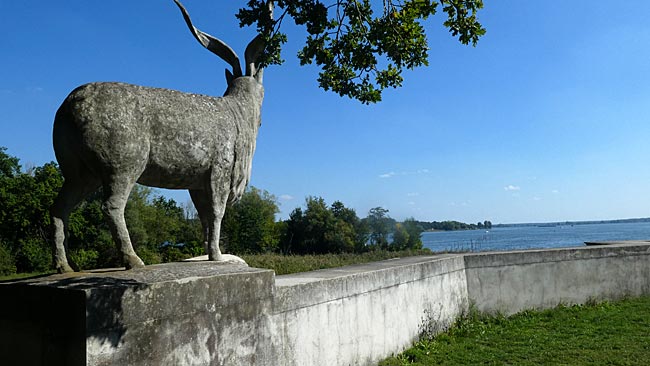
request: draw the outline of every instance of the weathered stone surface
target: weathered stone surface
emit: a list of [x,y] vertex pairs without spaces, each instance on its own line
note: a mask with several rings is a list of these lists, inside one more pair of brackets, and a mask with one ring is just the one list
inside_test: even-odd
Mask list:
[[273,288],[273,272],[239,265],[217,264],[213,262],[193,262],[149,266],[138,270],[66,274],[0,285],[0,292],[4,300],[0,306],[2,360],[14,365],[215,365],[246,364],[267,351],[260,349],[270,342],[264,339],[264,315],[269,313]]

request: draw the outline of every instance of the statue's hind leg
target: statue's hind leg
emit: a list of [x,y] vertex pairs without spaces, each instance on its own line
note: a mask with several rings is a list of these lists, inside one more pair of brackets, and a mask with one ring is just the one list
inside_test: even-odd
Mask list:
[[223,257],[219,247],[220,241],[221,222],[223,218],[228,200],[229,195],[230,179],[229,171],[221,171],[216,167],[211,173],[211,180],[209,189],[208,189],[206,198],[209,200],[210,208],[208,211],[209,225],[208,254],[210,261],[224,261]]
[[211,221],[210,217],[211,217],[210,211],[212,207],[208,193],[204,190],[189,189],[189,193],[196,210],[201,223],[203,235],[203,246],[206,254],[209,253],[208,247],[210,235],[211,225],[210,226]]
[[122,254],[124,263],[127,269],[144,267],[143,261],[138,257],[133,248],[129,235],[124,217],[124,211],[130,192],[135,184],[135,180],[124,176],[112,176],[107,183],[105,182],[103,187],[104,191],[104,201],[102,205],[102,209],[106,217],[114,240]]
[[[87,175],[83,180],[76,176],[66,177],[63,185],[50,210],[52,221],[53,231],[54,251],[53,256],[55,268],[59,273],[68,272],[72,272],[73,268],[77,269],[73,262],[70,264],[67,258],[68,242],[68,219],[71,212],[84,198],[97,189],[100,185],[99,181],[90,175]],[[76,171],[80,174],[82,172]]]

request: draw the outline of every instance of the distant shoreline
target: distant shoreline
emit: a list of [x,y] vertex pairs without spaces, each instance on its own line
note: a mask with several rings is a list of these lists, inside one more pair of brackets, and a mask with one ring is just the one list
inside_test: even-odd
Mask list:
[[[463,228],[461,229],[444,230],[440,229],[430,229],[422,231],[424,232],[441,232],[460,231],[464,231],[483,230],[488,230],[490,229],[480,228]],[[499,226],[497,225],[493,225],[493,227]],[[509,224],[505,224],[503,225],[507,225]]]
[[571,225],[578,225],[601,224],[631,223],[650,222],[650,218],[633,218],[629,219],[624,219],[602,220],[578,221],[545,222],[537,223],[521,223],[499,224],[494,224],[493,227],[528,227],[532,226],[543,227],[566,226]]

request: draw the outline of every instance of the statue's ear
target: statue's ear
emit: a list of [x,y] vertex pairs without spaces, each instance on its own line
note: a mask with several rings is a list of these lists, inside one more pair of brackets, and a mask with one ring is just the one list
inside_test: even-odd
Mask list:
[[257,81],[258,83],[262,84],[263,82],[263,75],[264,69],[260,68],[261,69],[258,69],[254,77]]
[[225,69],[225,73],[227,84],[228,86],[232,85],[233,79],[234,81],[234,77],[233,75],[229,69]]

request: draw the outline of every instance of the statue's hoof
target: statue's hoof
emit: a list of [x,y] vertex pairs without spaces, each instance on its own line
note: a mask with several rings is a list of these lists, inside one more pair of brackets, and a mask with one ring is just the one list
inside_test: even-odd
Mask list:
[[203,255],[199,256],[186,259],[182,260],[185,261],[205,261],[209,260],[208,255]]
[[67,263],[58,263],[56,266],[56,269],[59,274],[66,273],[74,272],[74,269]]
[[[220,259],[213,262],[228,264],[232,264],[243,265],[248,266],[248,264],[241,258],[237,256],[228,254],[222,254]],[[200,256],[187,259],[183,260],[186,261],[208,261],[210,260],[208,255],[204,255]]]
[[137,256],[128,256],[126,257],[125,258],[125,262],[126,268],[127,270],[146,267],[143,261]]
[[248,266],[248,264],[241,258],[237,256],[229,254],[222,254],[221,258],[218,262],[237,264]]

